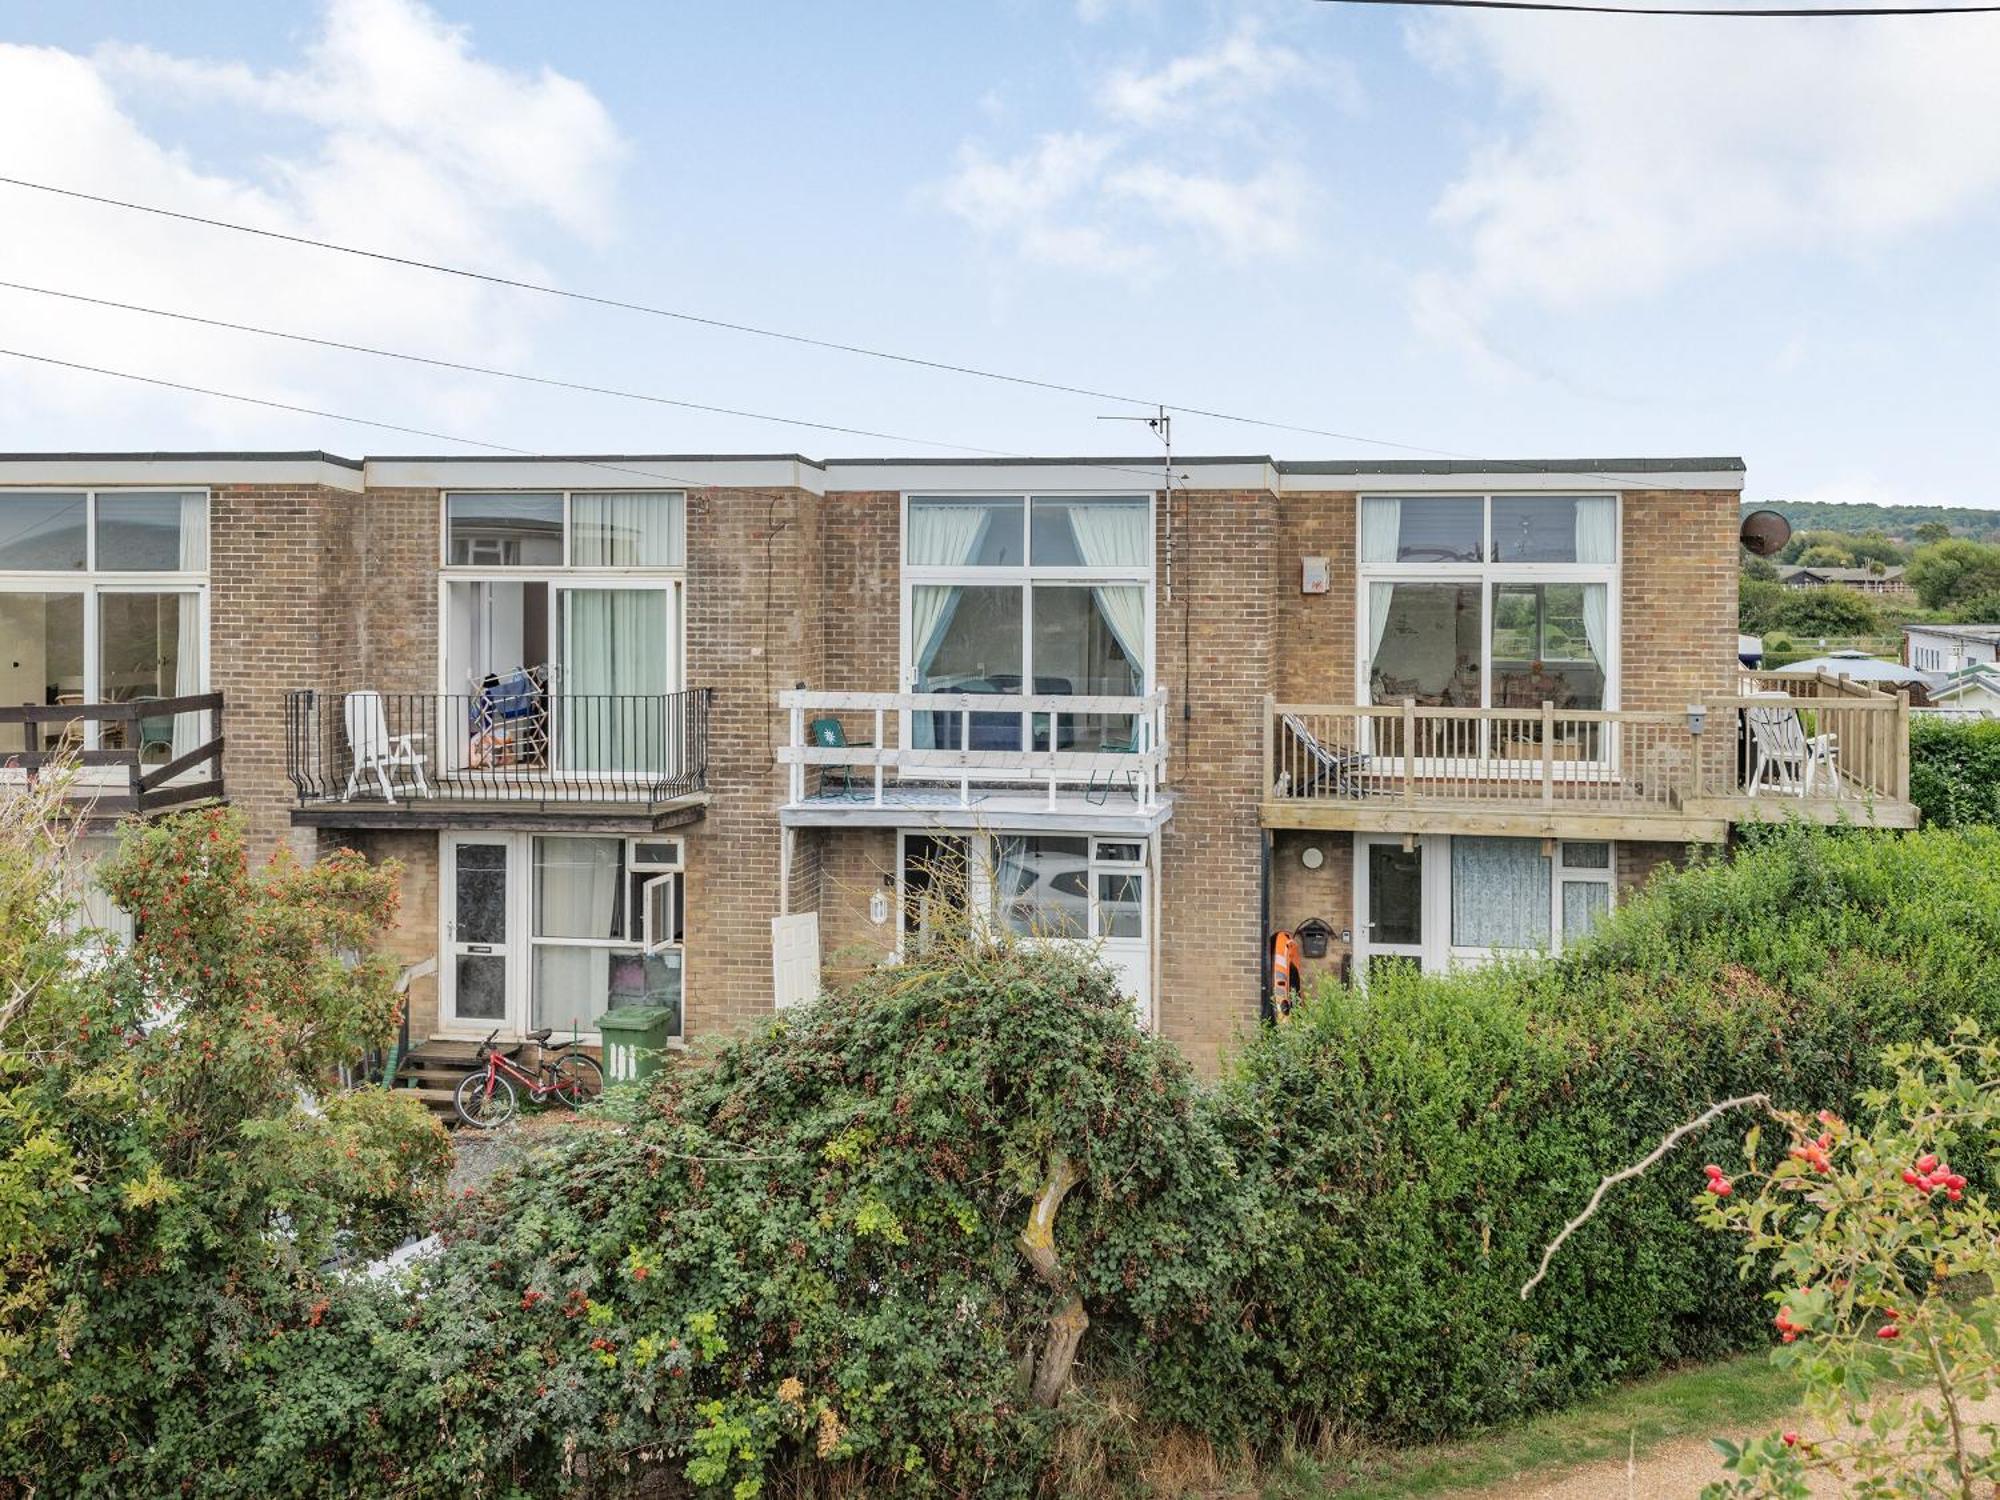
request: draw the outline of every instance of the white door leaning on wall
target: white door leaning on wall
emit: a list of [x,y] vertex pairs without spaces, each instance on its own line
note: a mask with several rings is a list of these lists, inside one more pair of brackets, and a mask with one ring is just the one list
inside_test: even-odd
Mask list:
[[772,931],[775,1002],[779,1009],[810,1002],[818,996],[820,985],[820,949],[817,911],[772,918]]

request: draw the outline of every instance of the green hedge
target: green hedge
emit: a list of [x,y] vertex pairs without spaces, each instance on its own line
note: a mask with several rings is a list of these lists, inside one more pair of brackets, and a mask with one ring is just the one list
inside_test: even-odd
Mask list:
[[1917,714],[1911,724],[1911,796],[1922,811],[1926,823],[1951,826],[2000,823],[2000,720],[1953,720]]
[[[182,1309],[130,1346],[175,1336],[173,1379],[139,1370],[118,1419],[53,1405],[49,1380],[8,1391],[17,1442],[0,1446],[0,1493],[346,1496],[615,1495],[689,1483],[736,1493],[1102,1494],[1133,1485],[1166,1428],[1259,1447],[1333,1428],[1391,1439],[1448,1435],[1576,1399],[1614,1380],[1765,1340],[1767,1311],[1690,1209],[1704,1160],[1731,1161],[1744,1121],[1687,1144],[1572,1238],[1531,1300],[1517,1295],[1545,1245],[1600,1179],[1718,1097],[1767,1089],[1784,1104],[1850,1109],[1885,1042],[1936,1033],[1964,1012],[2000,1027],[2000,828],[1885,834],[1781,828],[1760,833],[1733,858],[1666,874],[1559,961],[1434,977],[1387,977],[1367,995],[1323,989],[1283,1028],[1254,1034],[1220,1087],[1200,1087],[1169,1044],[1141,1035],[1104,969],[1071,953],[1015,947],[926,955],[867,976],[611,1106],[615,1117],[560,1131],[446,1215],[443,1251],[395,1286],[292,1261],[281,1236],[242,1242],[256,1276],[294,1288],[239,1316],[225,1292],[155,1260],[119,1260],[129,1293]],[[1079,1391],[1052,1413],[1030,1401],[1029,1375],[1072,1291],[1089,1311]],[[1033,1193],[1058,1155],[1082,1174],[1054,1224],[1061,1288],[1036,1280],[1017,1244]],[[102,1236],[130,1236],[134,1213],[107,1205]]]
[[1246,1177],[1269,1195],[1263,1219],[1277,1231],[1250,1277],[1260,1362],[1242,1396],[1252,1426],[1337,1424],[1382,1436],[1440,1436],[1576,1399],[1613,1380],[1762,1341],[1765,1310],[1731,1267],[1732,1245],[1698,1229],[1688,1208],[1705,1160],[1728,1161],[1743,1124],[1723,1125],[1608,1201],[1606,1210],[1565,1245],[1547,1281],[1524,1303],[1518,1293],[1556,1229],[1582,1207],[1601,1175],[1644,1154],[1668,1129],[1720,1098],[1767,1089],[1788,1105],[1850,1107],[1885,1042],[1934,1033],[1966,1011],[2000,1024],[2000,834],[1841,835],[1793,830],[1767,834],[1738,858],[1666,876],[1615,916],[1597,938],[1556,963],[1379,982],[1366,997],[1331,987],[1249,1047],[1219,1098]]

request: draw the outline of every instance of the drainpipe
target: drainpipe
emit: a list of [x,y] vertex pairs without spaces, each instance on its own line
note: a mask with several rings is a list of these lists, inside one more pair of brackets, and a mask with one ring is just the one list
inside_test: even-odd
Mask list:
[[1260,998],[1260,1019],[1268,1023],[1275,1020],[1271,990],[1272,965],[1268,958],[1271,923],[1272,836],[1269,830],[1260,828],[1260,896],[1257,953],[1256,958]]

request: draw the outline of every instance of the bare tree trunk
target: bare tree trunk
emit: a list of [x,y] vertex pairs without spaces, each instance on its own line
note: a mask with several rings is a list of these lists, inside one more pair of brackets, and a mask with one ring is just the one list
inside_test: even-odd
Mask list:
[[[1034,1200],[1032,1213],[1017,1242],[1039,1280],[1052,1290],[1063,1291],[1066,1282],[1054,1249],[1053,1225],[1067,1193],[1080,1183],[1083,1175],[1064,1153],[1056,1153],[1050,1157],[1044,1184]],[[1050,1409],[1057,1404],[1067,1384],[1080,1341],[1090,1323],[1080,1295],[1072,1292],[1064,1306],[1051,1318],[1043,1351],[1035,1366],[1030,1395],[1033,1405]]]

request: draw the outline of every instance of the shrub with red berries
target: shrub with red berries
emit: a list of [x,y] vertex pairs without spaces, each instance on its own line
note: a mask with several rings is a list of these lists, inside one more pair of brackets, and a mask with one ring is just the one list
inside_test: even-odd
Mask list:
[[1812,1120],[1780,1111],[1775,1118],[1791,1139],[1783,1155],[1766,1167],[1759,1129],[1750,1133],[1739,1178],[1759,1189],[1732,1202],[1719,1166],[1704,1168],[1708,1189],[1696,1198],[1708,1223],[1742,1236],[1744,1266],[1778,1280],[1775,1357],[1805,1379],[1809,1408],[1828,1437],[1808,1444],[1791,1431],[1740,1448],[1722,1443],[1733,1479],[1710,1488],[1709,1495],[1804,1496],[1815,1470],[1882,1495],[1987,1497],[2000,1487],[2000,1424],[1976,1421],[1973,1407],[2000,1387],[2000,1214],[1947,1159],[1947,1152],[1985,1161],[2000,1153],[2000,1048],[1965,1021],[1949,1042],[1888,1049],[1892,1084],[1865,1097],[1869,1123],[1858,1128],[1825,1111]]

